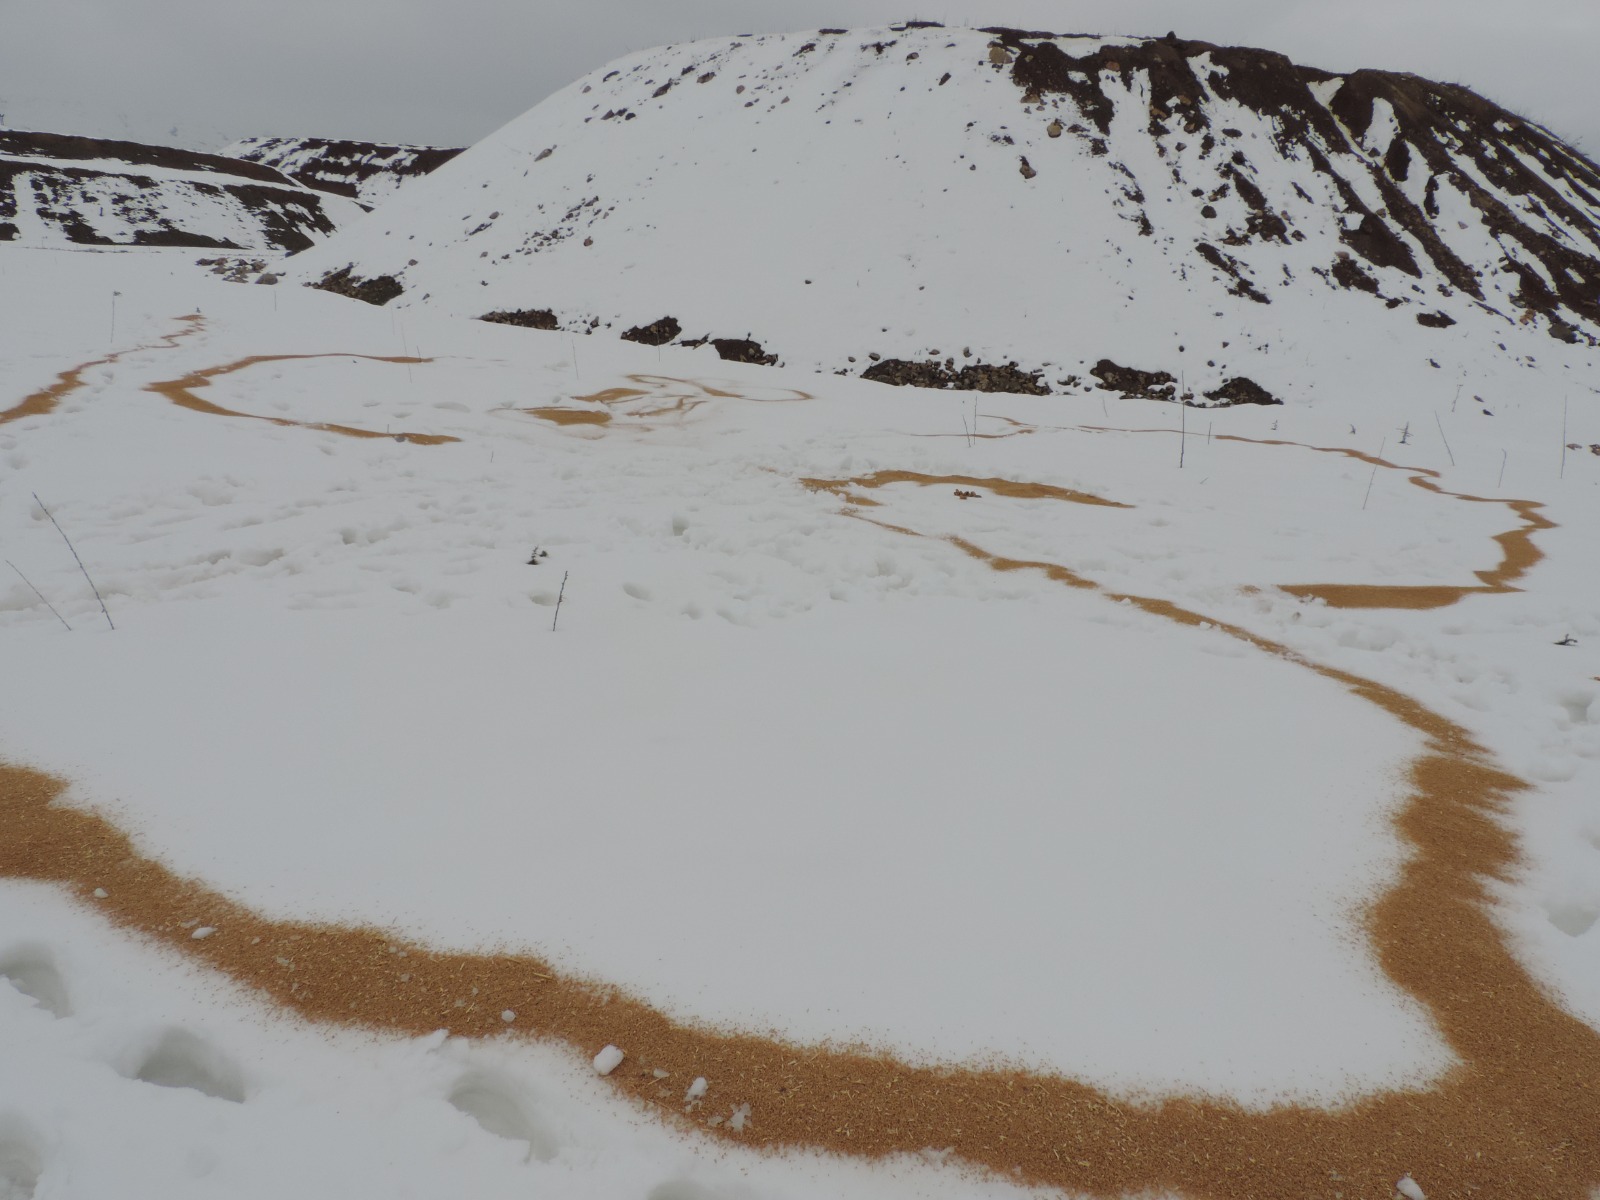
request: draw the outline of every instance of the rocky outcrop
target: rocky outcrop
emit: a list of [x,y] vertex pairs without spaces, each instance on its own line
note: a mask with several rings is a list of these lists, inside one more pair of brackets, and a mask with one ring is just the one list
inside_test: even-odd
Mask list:
[[339,270],[327,273],[319,280],[307,285],[326,291],[345,296],[377,306],[382,306],[404,293],[404,287],[394,276],[380,275],[365,279],[355,274],[351,265]]
[[920,362],[897,359],[885,359],[862,371],[861,378],[895,385],[977,392],[1040,395],[1049,394],[1049,389],[1037,372],[1023,371],[1014,363],[995,365],[980,363],[968,364],[957,370],[938,361]]

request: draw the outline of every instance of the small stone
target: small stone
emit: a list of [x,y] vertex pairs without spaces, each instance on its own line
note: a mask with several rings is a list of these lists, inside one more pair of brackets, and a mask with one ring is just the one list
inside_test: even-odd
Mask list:
[[93,895],[96,899],[107,899],[109,894],[104,888],[98,887],[94,889]]

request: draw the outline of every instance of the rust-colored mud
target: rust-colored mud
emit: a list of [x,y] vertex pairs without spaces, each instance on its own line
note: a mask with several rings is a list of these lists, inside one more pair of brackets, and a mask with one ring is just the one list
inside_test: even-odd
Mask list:
[[849,499],[852,503],[874,505],[879,502],[861,496],[851,489],[876,489],[890,484],[907,482],[925,486],[945,485],[960,488],[981,488],[1001,496],[1018,499],[1050,499],[1095,506],[1127,508],[1131,506],[1088,493],[1041,483],[1015,481],[998,478],[961,475],[932,475],[896,470],[882,470],[869,475],[840,480],[805,478],[799,482],[813,490],[824,491]]
[[[1562,1010],[1521,968],[1491,917],[1485,880],[1509,878],[1517,857],[1504,817],[1508,798],[1525,785],[1496,768],[1463,729],[1388,687],[1307,660],[1282,645],[1163,600],[1107,593],[1159,618],[1214,630],[1322,675],[1424,736],[1426,748],[1409,767],[1409,793],[1393,819],[1409,855],[1402,877],[1365,915],[1373,951],[1387,976],[1426,1007],[1462,1064],[1432,1088],[1367,1097],[1328,1110],[1293,1104],[1261,1112],[1185,1095],[1134,1103],[1072,1080],[1016,1071],[917,1066],[880,1054],[843,1052],[682,1024],[616,990],[563,976],[535,957],[438,953],[377,931],[269,921],[138,854],[125,836],[102,818],[55,802],[61,783],[25,769],[0,768],[0,874],[59,882],[114,921],[232,976],[308,1018],[415,1034],[442,1028],[467,1037],[519,1032],[564,1040],[588,1055],[613,1042],[630,1056],[611,1078],[618,1088],[669,1117],[731,1140],[874,1156],[936,1147],[1015,1179],[1108,1198],[1165,1191],[1220,1200],[1296,1197],[1387,1197],[1396,1178],[1409,1171],[1434,1198],[1587,1199],[1600,1178],[1600,1035]],[[1101,589],[1058,564],[1005,559],[954,537],[950,544],[998,571],[1037,571],[1074,589]],[[745,1134],[703,1126],[704,1118],[744,1102],[753,1107]],[[712,1082],[705,1108],[690,1117],[679,1107],[684,1085],[698,1074]],[[217,928],[205,941],[189,936],[196,923]]]
[[624,416],[636,421],[673,416],[684,416],[712,399],[732,399],[762,402],[787,402],[813,399],[811,394],[795,389],[760,389],[766,394],[758,395],[717,386],[704,381],[654,374],[633,374],[626,377],[633,386],[619,386],[571,397],[578,403],[601,406],[595,409],[570,409],[559,407],[543,407],[522,410],[542,419],[563,425],[592,424],[609,424],[613,416]]
[[7,410],[0,411],[0,425],[27,417],[45,415],[54,410],[65,397],[82,386],[84,373],[93,368],[116,362],[126,355],[163,347],[172,348],[177,341],[198,331],[204,325],[204,318],[199,314],[191,314],[177,318],[183,327],[173,333],[164,336],[156,342],[109,354],[59,373],[55,383],[28,396]]
[[330,353],[249,356],[227,364],[191,373],[177,380],[158,381],[147,385],[147,389],[165,396],[174,403],[193,411],[213,415],[260,420],[280,426],[308,428],[356,438],[382,438],[427,445],[457,442],[458,438],[446,435],[377,431],[332,423],[309,422],[232,410],[212,403],[195,395],[196,389],[210,386],[213,379],[264,363],[324,358],[352,358],[396,364],[424,364],[434,360],[420,357],[361,355]]
[[612,420],[610,412],[583,409],[574,409],[555,407],[542,407],[521,410],[541,419],[560,425],[606,425]]

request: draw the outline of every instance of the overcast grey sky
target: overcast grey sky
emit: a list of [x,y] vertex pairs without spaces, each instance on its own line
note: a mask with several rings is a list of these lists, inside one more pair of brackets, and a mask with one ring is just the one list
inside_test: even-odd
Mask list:
[[994,0],[271,0],[0,0],[0,121],[13,127],[96,133],[209,148],[229,138],[254,134],[305,134],[446,145],[473,142],[574,78],[612,58],[650,45],[737,33],[877,25],[912,17],[976,26],[1002,24],[1066,32],[1162,33],[1280,50],[1299,62],[1335,70],[1377,67],[1459,82],[1551,128],[1594,158],[1600,155],[1600,3],[1595,0]]

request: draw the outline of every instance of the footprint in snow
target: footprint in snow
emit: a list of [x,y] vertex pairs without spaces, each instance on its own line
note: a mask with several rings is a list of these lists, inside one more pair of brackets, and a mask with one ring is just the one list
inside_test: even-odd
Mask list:
[[479,1071],[464,1075],[453,1087],[447,1098],[448,1102],[459,1111],[470,1117],[488,1133],[508,1140],[526,1142],[529,1147],[529,1157],[543,1162],[553,1159],[560,1149],[559,1141],[532,1115],[531,1106],[515,1083],[498,1075]]
[[33,1000],[43,1009],[58,1018],[66,1018],[72,1014],[63,978],[49,949],[43,945],[27,944],[15,947],[0,957],[0,976],[17,991]]
[[1549,921],[1555,928],[1572,937],[1580,937],[1589,932],[1600,919],[1600,904],[1576,902],[1546,904],[1546,910]]
[[652,593],[646,588],[641,585],[633,583],[625,583],[622,585],[625,593],[634,598],[643,601],[648,601],[652,599]]
[[671,1180],[658,1185],[648,1193],[647,1200],[730,1200],[729,1195],[689,1180]]
[[34,1196],[43,1165],[43,1156],[38,1138],[29,1125],[19,1117],[9,1114],[0,1114],[0,1200],[30,1200]]
[[242,1071],[234,1060],[217,1048],[193,1034],[176,1028],[164,1031],[154,1041],[134,1055],[132,1069],[122,1072],[129,1078],[161,1087],[192,1089],[214,1098],[242,1104],[246,1097]]

